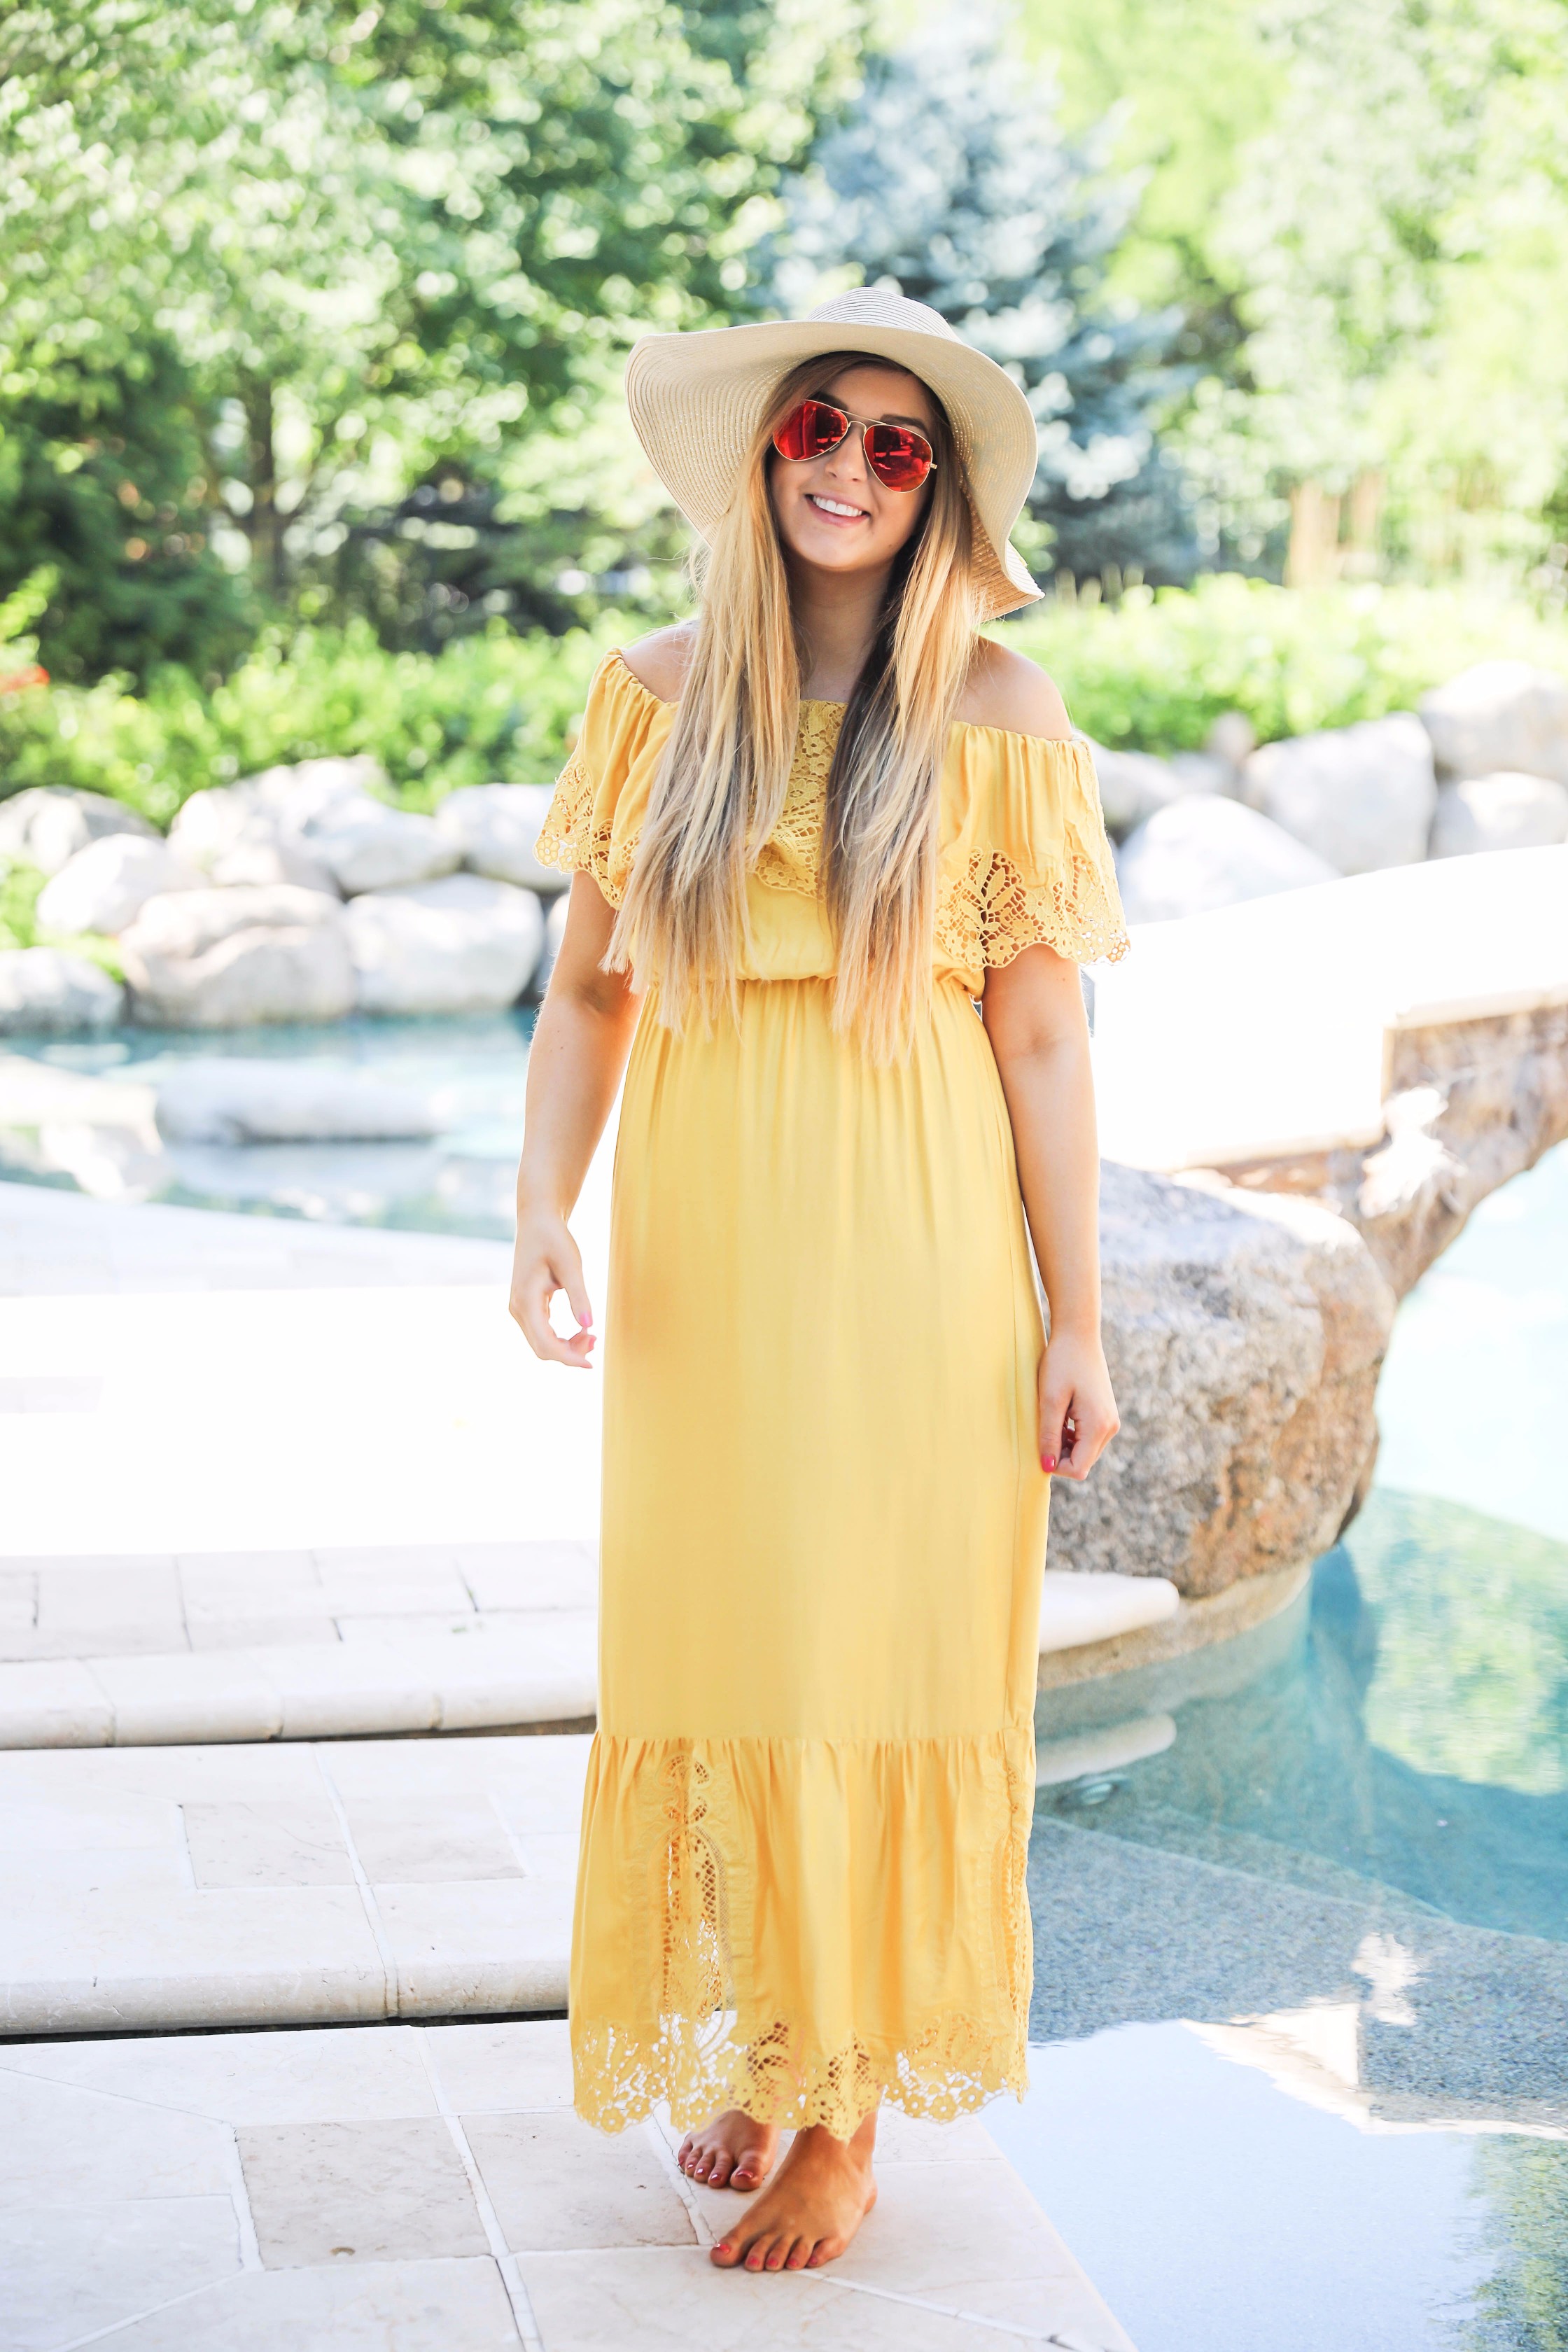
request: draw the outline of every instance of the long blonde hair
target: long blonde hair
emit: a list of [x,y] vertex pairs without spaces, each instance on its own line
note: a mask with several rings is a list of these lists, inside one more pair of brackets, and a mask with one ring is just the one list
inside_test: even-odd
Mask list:
[[[704,1026],[736,1002],[741,944],[749,940],[745,879],[782,814],[798,732],[802,657],[767,480],[773,431],[798,403],[850,366],[889,363],[847,352],[804,362],[781,379],[731,505],[715,530],[700,578],[700,609],[678,711],[652,790],[644,833],[605,963],[657,990],[657,1016],[676,1030],[695,1012]],[[945,743],[978,635],[971,510],[962,464],[945,415],[933,397],[936,466],[925,516],[895,562],[873,643],[845,713],[828,782],[820,883],[837,945],[833,1024],[855,1031],[874,1060],[900,1058],[930,1009],[937,857],[938,784]]]

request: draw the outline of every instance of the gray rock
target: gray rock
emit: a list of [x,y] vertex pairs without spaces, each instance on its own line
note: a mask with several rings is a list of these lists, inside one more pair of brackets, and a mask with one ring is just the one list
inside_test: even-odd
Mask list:
[[1568,785],[1568,678],[1518,660],[1493,660],[1476,665],[1422,698],[1418,713],[1429,735],[1439,771],[1451,778],[1479,777],[1501,772],[1516,772],[1548,777]]
[[1206,751],[1182,751],[1172,755],[1168,765],[1172,775],[1181,793],[1217,793],[1235,797],[1238,792],[1239,771],[1227,761]]
[[1106,1349],[1122,1420],[1121,1433],[1085,1486],[1058,1480],[1052,1491],[1051,1567],[1168,1577],[1191,1597],[1215,1592],[1241,1579],[1309,1561],[1334,1540],[1375,1439],[1374,1387],[1394,1314],[1394,1297],[1358,1233],[1331,1210],[1313,1202],[1234,1190],[1215,1179],[1173,1181],[1107,1163],[1102,1170],[1101,1202]]
[[131,924],[151,897],[202,887],[203,876],[162,838],[116,833],[100,837],[80,849],[45,887],[37,900],[37,921],[45,929],[60,934],[89,932],[118,934]]
[[111,835],[129,835],[157,840],[157,830],[141,814],[106,795],[69,787],[33,787],[0,803],[0,854],[31,865],[52,877],[89,843]]
[[160,1084],[155,1100],[158,1131],[169,1141],[205,1144],[402,1141],[427,1139],[439,1132],[441,1124],[427,1096],[413,1088],[379,1080],[365,1072],[310,1062],[285,1062],[228,1058],[186,1062]]
[[557,895],[549,904],[545,925],[544,946],[529,984],[528,994],[542,999],[547,991],[564,936],[570,904],[569,892]]
[[121,1016],[124,992],[108,972],[86,959],[54,948],[35,948],[0,952],[0,1034],[59,1034],[113,1027]]
[[1267,817],[1224,796],[1194,794],[1174,801],[1142,824],[1123,843],[1117,863],[1124,911],[1131,921],[1162,921],[1338,877],[1332,866]]
[[121,941],[133,1017],[148,1025],[180,1028],[220,1028],[275,1021],[327,1021],[343,1017],[354,1005],[354,978],[341,904],[328,894],[279,884],[269,887],[197,889],[150,899]]
[[170,845],[216,884],[226,886],[263,886],[283,882],[337,895],[336,881],[321,860],[306,847],[299,832],[289,829],[278,811],[263,803],[248,787],[213,787],[192,796],[177,814],[170,831]]
[[389,781],[383,766],[372,754],[320,758],[271,768],[240,781],[233,789],[237,793],[278,816],[289,829],[298,830],[327,815],[336,806],[386,792]]
[[1110,749],[1090,742],[1106,830],[1119,840],[1182,794],[1183,789],[1169,762],[1152,754]]
[[1401,1026],[1389,1035],[1389,1093],[1383,1106],[1384,1136],[1368,1149],[1346,1147],[1232,1166],[1226,1172],[1245,1185],[1330,1203],[1361,1234],[1396,1295],[1403,1297],[1462,1230],[1478,1202],[1568,1137],[1568,1004],[1559,1001],[1520,1009]]
[[458,844],[430,817],[393,808],[368,797],[335,801],[322,814],[307,821],[300,836],[305,848],[324,866],[345,895],[352,896],[426,882],[453,873],[462,859]]
[[1247,759],[1257,746],[1257,734],[1251,719],[1238,709],[1219,713],[1211,726],[1205,745],[1205,753],[1238,774]]
[[552,795],[552,786],[495,783],[456,790],[437,808],[436,821],[457,845],[464,866],[470,871],[531,889],[543,897],[566,892],[571,877],[540,864],[534,856],[534,845]]
[[512,885],[471,874],[457,874],[421,885],[359,896],[343,910],[363,1011],[379,1013],[443,1013],[499,1011],[518,1002],[538,963],[544,939],[544,917],[537,896]]
[[1439,789],[1430,846],[1431,856],[1437,857],[1503,849],[1551,845],[1568,840],[1568,787],[1549,778],[1515,772],[1505,772],[1444,784]]
[[1432,748],[1426,730],[1415,714],[1401,712],[1378,719],[1268,743],[1253,753],[1246,764],[1242,795],[1247,804],[1268,816],[1342,874],[1357,874],[1419,861],[1426,856],[1436,795]]

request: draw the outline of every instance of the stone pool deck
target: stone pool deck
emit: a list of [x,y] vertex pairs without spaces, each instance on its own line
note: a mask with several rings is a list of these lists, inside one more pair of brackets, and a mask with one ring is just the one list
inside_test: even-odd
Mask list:
[[[768,2352],[1035,2345],[1072,2352],[1131,2352],[1131,2343],[981,2124],[885,2126],[880,2207],[859,2242],[833,2272],[764,2281],[714,2273],[705,2251],[734,2204],[682,2181],[658,2121],[605,2140],[571,2115],[563,2025],[578,1812],[594,1690],[597,1386],[536,1366],[503,1312],[507,1252],[497,1244],[92,1202],[45,1189],[0,1184],[0,1475],[7,1503],[0,1590],[0,2161],[5,2352],[67,2352],[99,2342],[141,2352],[605,2352],[697,2341]],[[1058,1579],[1054,1636],[1082,1645],[1170,1615],[1175,1594],[1146,1580]],[[1167,1718],[1041,1748],[1046,1776],[1168,1738]],[[498,1722],[542,1736],[469,1737]]]
[[880,2201],[872,2223],[831,2271],[763,2279],[715,2272],[706,2252],[741,2202],[687,2182],[673,2165],[674,2133],[654,2120],[607,2141],[573,2116],[563,2025],[505,2023],[8,2045],[0,2051],[0,2168],[9,2238],[5,2343],[32,2352],[104,2343],[130,2352],[629,2352],[700,2345],[717,2352],[969,2352],[1035,2345],[1071,2352],[1132,2352],[1130,2341],[978,2122],[939,2127],[887,2117],[879,2154]]

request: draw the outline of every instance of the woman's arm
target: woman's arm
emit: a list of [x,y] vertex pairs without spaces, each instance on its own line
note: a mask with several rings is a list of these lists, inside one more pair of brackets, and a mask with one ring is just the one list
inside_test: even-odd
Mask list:
[[[517,1184],[517,1233],[510,1310],[539,1358],[586,1370],[595,1342],[580,1255],[567,1223],[614,1101],[631,1044],[639,1003],[624,976],[601,970],[615,916],[591,877],[580,874],[573,878],[565,933],[532,1040],[528,1066],[524,1140]],[[551,1301],[563,1289],[580,1328],[565,1340],[557,1336],[550,1321]]]
[[1101,1344],[1098,1221],[1099,1160],[1088,1029],[1078,968],[1047,946],[1025,949],[1008,966],[986,971],[982,1012],[1007,1101],[1025,1207],[1050,1309],[1050,1336],[1039,1372],[1039,1447],[1043,1469],[1081,1481],[1120,1426]]

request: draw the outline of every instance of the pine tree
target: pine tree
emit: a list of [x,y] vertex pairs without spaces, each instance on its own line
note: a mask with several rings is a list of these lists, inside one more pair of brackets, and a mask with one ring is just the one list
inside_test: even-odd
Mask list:
[[1159,447],[1155,421],[1184,379],[1167,357],[1181,320],[1112,304],[1104,292],[1108,262],[1131,219],[1135,192],[1108,184],[1090,152],[1066,142],[1054,123],[1054,93],[1005,49],[996,19],[972,12],[944,20],[894,54],[872,58],[852,111],[816,144],[810,167],[787,187],[787,226],[759,256],[762,297],[790,311],[816,299],[825,280],[887,284],[933,307],[1021,382],[1038,421],[1041,459],[1018,541],[1036,569],[1098,578],[1135,568],[1152,581],[1186,580],[1198,552],[1181,472]]

